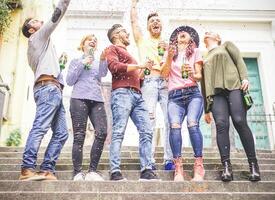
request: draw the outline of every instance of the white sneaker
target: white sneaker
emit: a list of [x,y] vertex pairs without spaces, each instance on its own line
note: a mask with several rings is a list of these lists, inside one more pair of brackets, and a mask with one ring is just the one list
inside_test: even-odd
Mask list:
[[79,172],[81,173],[76,174],[73,179],[73,181],[84,181],[85,179],[85,174],[83,172]]
[[96,172],[91,172],[87,173],[85,177],[85,181],[104,181],[103,177],[99,174]]

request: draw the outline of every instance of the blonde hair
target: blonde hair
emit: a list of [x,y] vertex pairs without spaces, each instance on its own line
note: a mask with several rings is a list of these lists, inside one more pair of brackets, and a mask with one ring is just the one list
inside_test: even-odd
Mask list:
[[97,39],[95,35],[94,34],[91,34],[84,36],[81,41],[79,47],[77,49],[81,51],[84,51],[84,43],[88,40],[94,38],[96,38]]
[[221,45],[222,41],[221,42],[221,38],[219,34],[211,31],[207,32],[205,32],[205,34],[204,38],[207,37],[209,37],[215,39],[218,43],[218,45]]

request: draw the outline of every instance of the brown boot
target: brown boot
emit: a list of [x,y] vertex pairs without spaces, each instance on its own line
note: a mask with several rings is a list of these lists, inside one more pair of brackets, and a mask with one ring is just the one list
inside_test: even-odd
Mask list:
[[30,181],[39,181],[47,179],[43,176],[38,175],[33,169],[23,169],[22,167],[21,172],[19,179],[19,180]]
[[205,172],[203,164],[203,159],[202,157],[198,157],[195,159],[194,168],[194,176],[192,180],[190,181],[203,181],[204,179]]
[[180,157],[181,158],[174,159],[175,167],[174,177],[174,181],[180,182],[178,181],[184,181],[183,171],[182,162],[182,158]]
[[52,172],[48,171],[41,171],[37,173],[45,178],[45,180],[56,181],[57,181],[57,178]]

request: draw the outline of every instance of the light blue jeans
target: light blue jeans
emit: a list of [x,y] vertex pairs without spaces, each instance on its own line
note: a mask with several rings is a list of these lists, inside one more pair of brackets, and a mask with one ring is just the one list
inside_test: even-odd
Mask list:
[[146,169],[152,169],[151,155],[152,141],[152,131],[148,111],[146,108],[144,100],[140,94],[130,89],[126,88],[119,88],[112,91],[111,98],[111,108],[113,117],[112,136],[110,147],[110,172],[112,173],[120,170],[121,157],[120,154],[121,147],[124,136],[125,131],[129,117],[131,118],[137,128],[139,135],[139,148],[141,171],[143,171]]
[[[164,119],[165,129],[163,137],[164,145],[164,161],[173,160],[173,156],[169,141],[169,130],[168,115],[167,111],[168,97],[168,93],[167,82],[164,78],[160,77],[146,77],[144,80],[142,88],[142,95],[146,103],[148,109],[151,122],[154,134],[155,136],[156,132],[155,130],[156,122],[156,107],[158,102],[159,102],[163,113]],[[155,162],[154,155],[156,143],[156,139],[155,141],[153,135],[152,146],[152,159],[153,163]]]
[[40,170],[45,171],[49,171],[54,172],[55,168],[56,162],[60,154],[62,148],[64,144],[68,137],[68,134],[65,116],[65,110],[62,101],[62,92],[55,84],[51,84],[38,87],[34,87],[34,97],[36,105],[36,113],[32,128],[27,139],[25,149],[23,155],[23,159],[22,168],[35,169],[36,167],[37,156],[41,142],[44,136],[51,127],[53,133],[50,141],[46,150],[43,161],[40,167]]
[[[174,90],[169,92],[169,97],[168,110],[170,129],[170,142],[173,153],[173,157],[176,158],[181,157],[182,144],[181,127],[184,120],[185,116],[187,116],[187,125],[189,134],[195,157],[202,157],[203,141],[202,134],[199,127],[199,123],[203,110],[203,99],[198,87],[190,87],[182,89]],[[179,127],[172,127],[176,125]]]

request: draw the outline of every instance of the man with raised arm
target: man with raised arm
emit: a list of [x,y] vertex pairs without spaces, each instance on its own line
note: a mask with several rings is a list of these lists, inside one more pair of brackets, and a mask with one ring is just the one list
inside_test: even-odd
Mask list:
[[[70,0],[60,0],[52,16],[48,22],[44,23],[38,19],[28,18],[24,23],[22,29],[23,35],[28,38],[28,61],[31,68],[33,70],[35,79],[33,92],[36,105],[36,113],[32,128],[29,134],[25,147],[21,169],[20,180],[57,180],[55,173],[55,165],[64,144],[67,139],[68,135],[67,127],[65,117],[65,110],[62,101],[62,95],[63,81],[56,51],[53,42],[50,37],[64,15],[69,5]],[[45,152],[44,159],[40,167],[40,172],[35,171],[37,164],[37,156],[42,139],[49,129],[50,127],[52,130],[52,137]]]
[[[137,4],[139,0],[132,0],[131,14],[130,12],[132,29],[135,41],[137,45],[139,53],[140,61],[145,62],[148,58],[154,62],[154,66],[150,72],[151,73],[146,75],[141,89],[143,97],[149,110],[149,114],[152,126],[155,133],[156,119],[156,106],[159,101],[161,108],[163,112],[165,127],[164,136],[164,166],[165,170],[170,170],[174,169],[174,165],[172,161],[173,157],[169,141],[169,135],[168,118],[167,109],[168,95],[167,80],[161,76],[161,69],[160,65],[164,51],[167,45],[164,41],[161,36],[162,28],[162,23],[158,13],[150,13],[147,18],[147,26],[148,36],[144,37],[138,23],[137,10]],[[152,158],[154,163],[154,157],[156,138],[153,137],[152,148]]]

